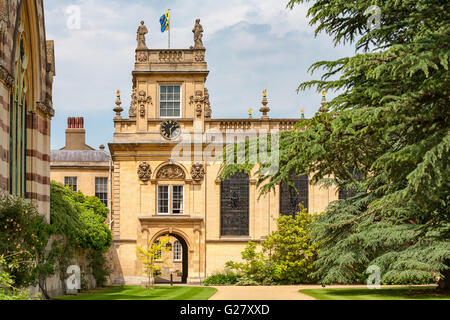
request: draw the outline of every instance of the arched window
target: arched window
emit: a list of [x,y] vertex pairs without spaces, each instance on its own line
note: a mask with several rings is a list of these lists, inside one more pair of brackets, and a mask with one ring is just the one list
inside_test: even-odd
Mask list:
[[14,72],[15,79],[14,86],[11,97],[10,122],[10,151],[9,155],[10,173],[10,192],[15,195],[25,197],[27,192],[26,188],[27,156],[26,152],[27,148],[27,111],[30,103],[29,98],[31,88],[29,82],[31,78],[29,74],[32,70],[29,61],[30,57],[28,49],[27,35],[21,22],[18,30],[14,62],[15,67]]
[[221,182],[221,236],[249,236],[249,176],[244,173],[236,173],[228,179]]
[[309,181],[307,175],[302,176],[296,175],[291,179],[295,186],[295,189],[290,186],[286,183],[282,183],[280,187],[280,215],[285,215],[294,216],[299,210],[299,204],[302,204],[305,209],[309,209]]
[[173,258],[174,262],[181,262],[182,260],[182,246],[180,242],[179,241],[175,241],[174,243],[173,250]]

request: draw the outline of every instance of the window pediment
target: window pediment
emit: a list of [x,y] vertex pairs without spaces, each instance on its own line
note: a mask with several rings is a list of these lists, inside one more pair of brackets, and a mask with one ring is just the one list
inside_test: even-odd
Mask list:
[[184,170],[178,166],[173,164],[169,164],[164,166],[157,172],[156,179],[165,180],[185,180],[186,176]]

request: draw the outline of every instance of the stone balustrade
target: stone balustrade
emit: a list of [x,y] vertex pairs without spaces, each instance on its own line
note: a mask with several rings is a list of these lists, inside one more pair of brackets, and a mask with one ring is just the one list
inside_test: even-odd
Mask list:
[[159,65],[165,65],[169,64],[198,65],[202,66],[202,68],[206,68],[205,55],[205,49],[136,49],[136,69],[151,69],[151,67],[156,67]]

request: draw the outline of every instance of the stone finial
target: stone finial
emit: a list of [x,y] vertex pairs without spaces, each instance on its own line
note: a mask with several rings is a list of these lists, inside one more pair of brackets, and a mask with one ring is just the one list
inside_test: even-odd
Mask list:
[[99,148],[102,152],[103,151],[105,150],[105,146],[103,144],[99,146]]
[[328,112],[329,111],[327,106],[326,93],[324,90],[322,93],[322,99],[321,106],[319,110],[319,112],[324,113]]
[[264,90],[263,93],[263,98],[262,103],[263,107],[259,111],[263,113],[262,119],[269,119],[268,115],[267,115],[270,110],[271,110],[268,106],[267,108],[268,103],[267,96],[267,90]]
[[200,23],[200,19],[197,19],[193,30],[192,31],[194,34],[194,45],[193,49],[205,49],[205,48],[202,41],[203,33],[204,31],[202,26]]
[[144,23],[144,21],[141,21],[141,25],[138,27],[137,34],[137,49],[148,49],[146,42],[145,36],[148,32],[148,30]]
[[116,102],[115,101],[116,107],[112,110],[115,112],[116,112],[115,120],[122,120],[121,113],[123,110],[122,106],[121,108],[122,101],[121,103],[120,92],[118,89],[117,93],[117,97]]

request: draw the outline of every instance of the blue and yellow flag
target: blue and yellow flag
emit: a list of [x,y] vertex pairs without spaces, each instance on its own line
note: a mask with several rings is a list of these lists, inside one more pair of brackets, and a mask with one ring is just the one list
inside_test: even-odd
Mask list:
[[161,32],[166,32],[164,31],[169,30],[169,16],[170,12],[168,10],[163,16],[162,15],[160,19],[161,27]]

